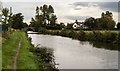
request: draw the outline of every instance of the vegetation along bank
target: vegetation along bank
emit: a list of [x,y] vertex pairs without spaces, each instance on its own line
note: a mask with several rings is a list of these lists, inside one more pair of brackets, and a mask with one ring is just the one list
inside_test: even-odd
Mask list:
[[85,30],[87,31],[83,30],[78,31],[72,30],[41,30],[40,33],[43,34],[56,35],[66,37],[71,37],[69,38],[76,39],[82,41],[93,41],[107,43],[118,45],[120,45],[120,31],[118,31],[112,30],[114,31],[110,30],[111,31],[107,30],[94,30],[90,31],[89,29],[89,31]]
[[[2,68],[4,70],[9,69],[13,69],[13,60],[16,53],[16,50],[18,46],[18,44],[20,37],[22,37],[21,40],[22,40],[21,45],[19,52],[18,58],[17,61],[17,69],[29,69],[27,70],[31,69],[40,70],[55,69],[55,67],[53,63],[52,65],[53,58],[52,60],[53,55],[51,50],[51,52],[46,52],[51,49],[43,48],[39,49],[38,47],[35,48],[31,43],[31,42],[28,38],[25,32],[19,31],[15,31],[17,32],[12,32],[12,34],[8,37],[10,38],[5,39],[5,40],[2,44]],[[48,58],[48,60],[46,60],[44,59]],[[38,55],[43,55],[41,56]]]

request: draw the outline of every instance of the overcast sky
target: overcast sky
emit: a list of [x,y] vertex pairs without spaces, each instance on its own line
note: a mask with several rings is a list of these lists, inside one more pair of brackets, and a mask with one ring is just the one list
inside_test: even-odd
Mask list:
[[57,21],[59,22],[70,23],[75,21],[76,19],[80,21],[84,21],[86,18],[93,17],[98,18],[100,17],[102,12],[109,11],[113,13],[113,17],[116,22],[118,22],[118,0],[91,0],[90,1],[86,0],[82,1],[84,0],[43,0],[45,1],[41,0],[42,1],[38,0],[27,0],[29,1],[25,0],[2,0],[2,3],[3,7],[12,7],[13,14],[14,13],[19,13],[19,12],[23,13],[24,17],[24,21],[28,23],[30,22],[32,16],[33,18],[35,14],[35,12],[36,6],[40,6],[39,7],[45,4],[50,5],[52,5],[54,7],[55,13],[56,14],[58,18]]

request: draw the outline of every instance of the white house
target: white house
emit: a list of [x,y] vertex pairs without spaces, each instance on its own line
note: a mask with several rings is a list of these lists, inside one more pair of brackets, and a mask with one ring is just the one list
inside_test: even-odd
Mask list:
[[87,27],[82,23],[84,22],[78,22],[77,20],[73,23],[73,27],[72,25],[73,29],[87,29]]

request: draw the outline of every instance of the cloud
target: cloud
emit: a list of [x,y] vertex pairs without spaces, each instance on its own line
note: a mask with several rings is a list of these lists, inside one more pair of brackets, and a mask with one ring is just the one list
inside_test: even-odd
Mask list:
[[84,2],[118,2],[120,0],[88,0],[90,1],[86,0],[68,0],[70,1],[66,0],[1,0],[4,2],[77,2],[75,1]]
[[[77,2],[78,0],[77,1],[73,0],[72,1],[62,2],[3,2],[3,7],[13,7],[13,13],[17,13],[22,12],[24,16],[25,19],[23,20],[26,21],[28,24],[30,21],[32,16],[33,18],[35,15],[35,10],[36,6],[40,6],[39,7],[43,5],[43,4],[52,5],[54,8],[56,16],[57,14],[58,22],[63,22],[65,23],[72,22],[77,19],[80,20],[85,20],[86,18],[91,16],[97,18],[95,17],[100,17],[101,13],[104,12],[104,11],[109,9],[111,11],[112,9],[112,11],[116,11],[117,8],[115,8],[113,9],[114,5],[117,6],[114,4],[109,3],[111,2],[107,3],[109,2]],[[117,11],[116,13],[112,12],[114,13],[112,14],[116,14],[115,18],[117,15]],[[71,2],[74,1],[76,2]],[[111,5],[113,6],[108,6]],[[113,1],[112,3],[114,3]]]
[[84,20],[89,17],[91,16],[66,16],[67,19],[74,20]]
[[98,5],[101,9],[106,10],[113,11],[114,12],[118,12],[118,2],[106,2],[104,3],[98,3]]
[[89,2],[76,2],[70,5],[79,6],[85,6],[83,7],[88,6]]
[[118,12],[118,2],[76,2],[72,4],[69,5],[72,5],[75,11],[76,10],[81,10],[82,8],[89,7],[87,8],[92,7],[98,7],[103,10],[107,10],[115,12]]

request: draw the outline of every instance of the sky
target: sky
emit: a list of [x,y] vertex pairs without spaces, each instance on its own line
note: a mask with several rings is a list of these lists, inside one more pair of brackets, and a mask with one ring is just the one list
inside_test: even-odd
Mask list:
[[1,6],[3,6],[3,8],[8,7],[6,8],[12,7],[12,12],[16,14],[17,13],[21,13],[19,12],[23,13],[24,17],[24,22],[30,23],[31,18],[35,16],[35,12],[36,6],[40,6],[39,7],[45,4],[50,5],[52,5],[55,11],[55,15],[56,14],[58,19],[57,20],[58,23],[62,22],[65,23],[72,23],[76,21],[74,20],[79,20],[77,21],[82,22],[87,18],[92,17],[99,18],[101,17],[101,13],[104,12],[109,11],[113,13],[113,18],[117,23],[118,21],[118,1],[120,0],[88,0],[90,1],[86,0],[43,0],[45,1],[41,0],[2,0],[2,5],[0,5]]

